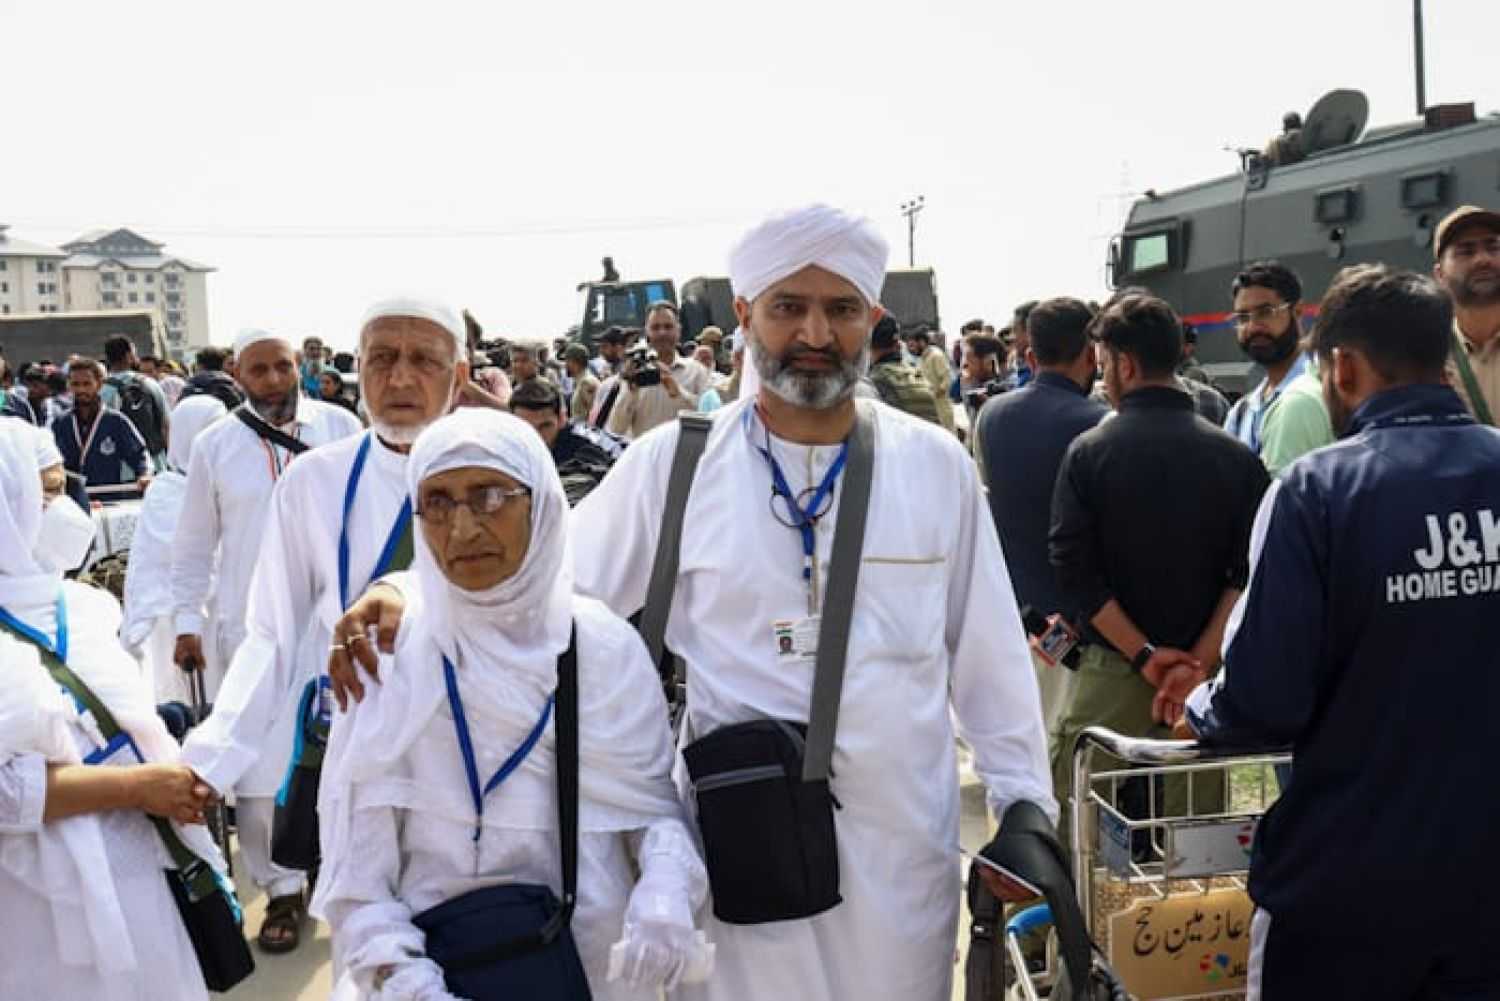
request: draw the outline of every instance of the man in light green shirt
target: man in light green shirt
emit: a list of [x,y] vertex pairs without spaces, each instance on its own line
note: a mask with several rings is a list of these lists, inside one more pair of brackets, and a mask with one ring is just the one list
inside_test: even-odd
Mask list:
[[1298,349],[1301,331],[1297,311],[1302,292],[1299,279],[1291,270],[1275,261],[1255,262],[1235,277],[1232,287],[1233,305],[1231,316],[1242,351],[1266,369],[1266,378],[1235,404],[1223,426],[1257,454],[1273,477],[1302,455],[1335,440],[1314,361]]
[[942,349],[931,343],[931,334],[924,326],[907,336],[908,351],[916,358],[918,365],[932,392],[937,408],[939,423],[950,432],[955,430],[954,416],[949,391],[951,372],[947,357]]

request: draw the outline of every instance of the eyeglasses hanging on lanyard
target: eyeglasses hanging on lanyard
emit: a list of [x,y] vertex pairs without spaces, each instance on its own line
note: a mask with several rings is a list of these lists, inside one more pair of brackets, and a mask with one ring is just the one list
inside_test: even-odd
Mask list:
[[[799,531],[804,549],[803,579],[810,584],[816,552],[815,523],[831,509],[832,494],[835,482],[845,466],[848,454],[848,442],[842,444],[838,454],[821,481],[816,487],[810,487],[794,496],[775,457],[771,454],[769,432],[767,430],[766,445],[758,448],[769,465],[772,477],[772,491],[769,503],[773,517],[787,527]],[[778,497],[784,501],[788,512],[788,517],[783,517],[776,504]]]

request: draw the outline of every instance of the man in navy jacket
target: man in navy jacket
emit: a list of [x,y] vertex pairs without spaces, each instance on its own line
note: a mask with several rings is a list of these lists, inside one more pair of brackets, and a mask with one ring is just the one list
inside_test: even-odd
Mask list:
[[1332,424],[1344,440],[1296,460],[1264,497],[1252,532],[1250,585],[1230,620],[1220,678],[1192,692],[1186,721],[1206,744],[1292,746],[1295,778],[1258,826],[1248,888],[1258,908],[1251,925],[1250,998],[1339,997],[1381,999],[1500,998],[1500,969],[1491,956],[1500,927],[1490,896],[1500,817],[1490,742],[1500,709],[1500,433],[1477,424],[1442,378],[1452,331],[1452,304],[1428,278],[1367,264],[1341,271],[1325,296],[1313,338]]

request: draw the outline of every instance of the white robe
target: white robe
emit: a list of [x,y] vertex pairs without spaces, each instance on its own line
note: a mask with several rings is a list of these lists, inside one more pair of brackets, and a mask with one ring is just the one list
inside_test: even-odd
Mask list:
[[[385,685],[370,686],[358,708],[335,716],[319,800],[325,861],[313,910],[330,921],[341,976],[335,999],[370,998],[374,971],[383,966],[427,965],[428,980],[441,981],[421,952],[423,938],[410,917],[468,891],[512,881],[544,884],[561,896],[555,777],[555,719],[518,769],[486,797],[481,839],[472,841],[475,815],[449,705],[441,696],[441,652],[424,633],[421,612],[414,607],[403,626],[394,660],[381,665]],[[580,766],[578,901],[571,927],[595,1001],[650,1001],[657,992],[606,980],[609,950],[619,938],[638,869],[668,868],[664,875],[695,904],[704,898],[707,880],[671,787],[672,754],[664,702],[646,651],[632,629],[596,602],[578,597],[573,603],[578,635]],[[467,698],[464,711],[472,731],[481,783],[519,746],[536,719],[544,694],[519,683],[503,715],[483,713]],[[459,667],[461,691],[467,671],[508,671],[503,662]],[[391,761],[383,749],[407,744]],[[414,737],[401,731],[420,726]]]
[[[707,937],[717,944],[718,968],[707,985],[681,988],[679,996],[710,1001],[848,1001],[948,1001],[960,896],[958,783],[953,720],[970,748],[997,815],[1018,799],[1032,800],[1055,817],[1036,682],[1004,559],[972,462],[951,434],[882,405],[868,403],[876,417],[876,447],[871,498],[833,761],[842,904],[810,919],[745,927],[706,920]],[[688,664],[688,731],[701,736],[727,724],[763,717],[808,718],[813,665],[779,663],[772,621],[803,618],[808,612],[800,534],[770,517],[771,475],[761,453],[765,434],[748,397],[719,411],[688,502],[678,582],[665,640]],[[634,444],[572,516],[577,588],[626,615],[643,606],[677,434],[674,422]],[[802,446],[772,439],[772,447],[794,494],[819,483],[838,451],[837,446]],[[817,526],[817,579],[826,582],[839,495]]]
[[[155,828],[142,811],[115,810],[43,822],[47,763],[74,763],[102,745],[99,735],[43,673],[32,648],[8,635],[0,635],[0,675],[8,679],[0,698],[0,954],[0,998],[105,1001],[199,1001],[208,997],[195,956],[162,871],[171,864]],[[144,680],[114,635],[120,620],[118,607],[106,593],[74,583],[64,584],[70,631],[69,664],[116,714],[125,715],[116,693],[128,693],[141,752],[158,761],[175,757],[175,745],[153,712]],[[223,867],[202,826],[183,829],[193,849]],[[91,940],[107,928],[114,937],[99,945]]]
[[[280,784],[291,749],[296,703],[307,681],[325,671],[332,630],[340,615],[338,552],[345,492],[360,443],[372,441],[347,524],[351,600],[363,592],[406,496],[405,456],[382,445],[371,432],[325,444],[298,457],[283,474],[267,505],[263,527],[253,542],[260,556],[250,584],[243,641],[239,643],[208,720],[193,731],[184,747],[184,758],[214,789],[231,789],[253,769],[259,789],[239,791],[247,795],[271,795]],[[194,467],[208,450],[201,441],[195,450]]]

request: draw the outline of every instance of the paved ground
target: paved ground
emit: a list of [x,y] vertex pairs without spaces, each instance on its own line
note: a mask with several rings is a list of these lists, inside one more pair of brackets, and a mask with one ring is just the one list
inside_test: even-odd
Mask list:
[[[327,926],[309,923],[301,948],[290,955],[272,956],[263,953],[252,943],[258,969],[252,978],[226,996],[241,1001],[326,1001],[331,991],[330,943]],[[965,848],[972,850],[985,843],[989,822],[986,818],[983,790],[965,764],[962,770],[962,807],[961,840]],[[240,887],[246,918],[246,928],[251,933],[258,931],[266,902],[265,896],[249,885]],[[955,981],[954,1001],[962,998],[961,986]],[[236,871],[243,872],[243,868],[237,864]],[[961,932],[967,925],[961,920]]]

